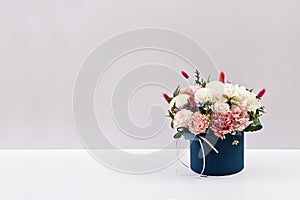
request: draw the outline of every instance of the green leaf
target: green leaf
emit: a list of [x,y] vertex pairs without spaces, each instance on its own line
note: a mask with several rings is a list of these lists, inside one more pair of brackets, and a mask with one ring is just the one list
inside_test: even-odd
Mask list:
[[173,98],[177,96],[179,94],[180,90],[180,86],[177,86],[177,87],[173,93]]
[[209,83],[210,81],[210,76],[209,74],[206,82]]
[[200,77],[200,73],[196,68],[195,75],[195,82],[198,86],[199,85],[203,87],[206,87],[207,82],[209,82],[210,76],[207,78],[207,81]]
[[186,127],[178,127],[177,130],[179,132],[183,132],[181,133],[188,132],[188,128]]
[[168,110],[169,117],[172,119],[174,119],[174,115],[172,114],[170,110]]
[[258,118],[254,118],[253,120],[253,124],[256,125],[258,124]]
[[223,94],[223,96],[226,100],[230,100],[229,96],[228,96],[225,94]]
[[170,97],[168,98],[166,99],[171,102],[173,98],[172,97]]
[[174,129],[174,123],[172,119],[171,124],[171,128]]
[[180,138],[181,137],[183,132],[178,131],[173,137],[176,139]]
[[176,108],[176,103],[175,101],[171,109],[172,113],[177,107]]
[[201,85],[200,78],[200,73],[196,68],[195,75],[195,83],[199,85]]
[[250,125],[243,131],[246,132],[252,132],[257,131],[263,128],[263,126],[262,125],[258,125],[252,126],[254,125]]
[[258,108],[259,112],[262,113],[266,113],[264,109],[266,108],[264,106],[260,106],[262,107]]

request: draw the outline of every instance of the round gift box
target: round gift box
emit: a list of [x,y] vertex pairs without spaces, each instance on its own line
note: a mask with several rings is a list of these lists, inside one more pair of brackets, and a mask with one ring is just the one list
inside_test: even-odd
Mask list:
[[[244,167],[244,133],[240,132],[239,134],[233,136],[228,134],[225,139],[218,138],[215,135],[207,134],[204,137],[210,141],[217,141],[214,147],[218,150],[217,154],[206,142],[202,142],[203,144],[205,156],[205,169],[202,175],[218,176],[234,174],[240,172]],[[197,173],[201,173],[203,166],[203,162],[201,148],[198,138],[196,139],[190,140],[190,165],[192,170]],[[232,142],[237,139],[240,142],[236,145],[233,145]]]

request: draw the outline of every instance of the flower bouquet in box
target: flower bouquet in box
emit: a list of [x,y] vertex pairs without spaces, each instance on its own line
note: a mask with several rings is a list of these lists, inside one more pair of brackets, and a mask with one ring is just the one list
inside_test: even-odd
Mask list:
[[[163,95],[169,104],[168,117],[171,117],[171,127],[177,130],[174,138],[178,139],[182,136],[186,139],[190,140],[190,166],[193,171],[202,175],[210,175],[214,176],[234,174],[240,171],[244,168],[244,133],[256,131],[263,129],[259,119],[264,112],[264,106],[261,105],[261,99],[265,92],[265,88],[256,95],[252,89],[225,81],[225,76],[223,72],[220,73],[220,79],[216,81],[205,80],[200,78],[200,73],[196,69],[195,76],[195,84],[185,88],[178,86],[171,97],[166,94]],[[190,78],[188,74],[182,71],[182,75],[187,79]]]

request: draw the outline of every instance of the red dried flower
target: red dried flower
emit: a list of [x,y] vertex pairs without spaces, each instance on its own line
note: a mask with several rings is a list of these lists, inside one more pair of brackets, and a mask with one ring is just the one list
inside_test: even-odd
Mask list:
[[186,72],[182,71],[181,70],[181,74],[187,79],[189,78],[189,76]]
[[225,73],[224,72],[220,72],[219,80],[223,83],[225,82]]
[[163,93],[163,96],[165,100],[169,103],[171,102],[171,98],[165,93]]
[[262,98],[266,91],[266,89],[263,89],[258,93],[257,98]]

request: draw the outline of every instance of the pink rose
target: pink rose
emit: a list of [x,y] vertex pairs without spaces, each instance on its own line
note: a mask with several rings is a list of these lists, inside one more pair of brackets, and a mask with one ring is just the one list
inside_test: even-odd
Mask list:
[[195,112],[191,117],[189,123],[188,122],[189,129],[193,134],[197,135],[201,133],[205,132],[208,127],[209,124],[208,123],[206,116],[202,114],[199,112]]

